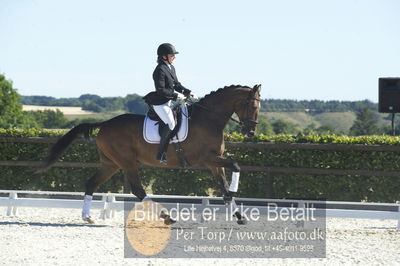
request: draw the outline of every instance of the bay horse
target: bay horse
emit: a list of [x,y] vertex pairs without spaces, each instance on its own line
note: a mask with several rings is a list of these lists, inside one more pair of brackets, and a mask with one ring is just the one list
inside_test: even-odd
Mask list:
[[[228,184],[225,174],[225,168],[232,170],[232,177],[239,177],[240,168],[237,162],[223,156],[225,147],[223,130],[233,114],[236,113],[240,121],[235,120],[242,126],[242,133],[248,136],[254,136],[257,124],[257,120],[260,108],[260,95],[261,85],[256,85],[252,88],[246,86],[232,85],[210,93],[189,107],[189,112],[192,116],[189,120],[189,132],[187,138],[180,144],[184,152],[185,158],[189,165],[205,167],[211,170],[212,174],[219,184],[225,204],[235,204],[233,210],[239,224],[243,224],[246,222],[238,210],[233,198],[233,193]],[[138,168],[138,163],[145,165],[157,167],[173,167],[180,166],[180,159],[173,148],[167,152],[168,163],[162,165],[156,158],[158,144],[150,144],[145,141],[143,135],[143,125],[145,116],[134,114],[123,114],[101,123],[82,123],[73,128],[58,140],[51,149],[41,168],[42,171],[47,169],[60,158],[74,139],[83,134],[88,137],[94,129],[100,128],[96,139],[96,143],[100,158],[100,166],[98,170],[85,184],[85,194],[82,217],[86,222],[94,223],[90,216],[90,204],[93,194],[97,187],[112,177],[118,170],[122,169],[131,187],[132,193],[142,201],[148,196],[142,186]],[[169,224],[176,222],[163,212],[164,223]]]

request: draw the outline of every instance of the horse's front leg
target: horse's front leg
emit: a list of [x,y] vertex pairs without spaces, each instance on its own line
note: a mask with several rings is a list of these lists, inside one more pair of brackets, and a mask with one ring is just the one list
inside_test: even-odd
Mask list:
[[[230,159],[225,158],[221,156],[216,156],[210,163],[209,167],[211,170],[214,177],[220,185],[220,188],[223,193],[223,199],[226,205],[231,205],[234,215],[237,219],[238,224],[244,224],[247,222],[241,214],[237,205],[233,197],[233,193],[237,192],[239,180],[240,172],[240,168],[236,162]],[[224,167],[228,168],[232,170],[232,180],[229,186],[225,175]]]
[[[240,168],[238,164],[238,163],[231,159],[226,158],[222,156],[217,156],[212,159],[211,163],[214,167],[218,168],[215,175],[214,176],[218,175],[221,176],[220,182],[222,181],[221,185],[223,185],[224,190],[227,190],[229,195],[233,193],[237,192],[239,183],[240,172]],[[231,182],[230,186],[227,186],[227,185],[224,168],[228,168],[232,171],[232,175]]]

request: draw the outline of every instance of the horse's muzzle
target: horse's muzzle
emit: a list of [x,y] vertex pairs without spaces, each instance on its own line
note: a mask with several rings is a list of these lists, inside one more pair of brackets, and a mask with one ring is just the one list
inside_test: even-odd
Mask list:
[[251,131],[247,132],[247,136],[250,137],[254,137],[255,135],[255,131],[253,130],[249,130]]
[[250,128],[243,128],[242,133],[243,134],[247,136],[248,137],[254,137],[255,135],[255,130]]

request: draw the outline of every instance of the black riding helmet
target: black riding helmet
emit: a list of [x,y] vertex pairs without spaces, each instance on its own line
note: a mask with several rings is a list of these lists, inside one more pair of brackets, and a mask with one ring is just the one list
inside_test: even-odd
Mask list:
[[178,53],[173,45],[169,43],[164,43],[160,45],[157,50],[157,55],[160,56],[164,56],[168,54],[178,54]]

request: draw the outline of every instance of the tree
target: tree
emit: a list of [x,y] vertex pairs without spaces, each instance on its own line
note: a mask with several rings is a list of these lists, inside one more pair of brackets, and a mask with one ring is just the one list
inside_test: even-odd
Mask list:
[[95,101],[101,99],[101,97],[97,95],[91,94],[84,94],[80,96],[79,99],[81,102],[88,101]]
[[240,125],[231,120],[230,119],[224,129],[224,132],[231,134],[231,133],[236,132],[241,133],[242,130],[241,129]]
[[286,121],[282,119],[277,119],[276,121],[272,122],[272,126],[275,133],[278,134],[295,134],[299,132],[299,131],[296,127],[296,125],[290,122]]
[[105,121],[103,119],[91,118],[85,118],[83,119],[75,119],[64,124],[63,128],[72,128],[82,123],[97,123]]
[[370,106],[366,105],[362,105],[356,113],[356,119],[350,129],[350,135],[356,135],[354,136],[365,135],[370,135],[379,134],[380,132],[378,125],[378,117],[376,113],[372,111]]
[[82,108],[84,110],[95,112],[99,112],[103,111],[102,107],[96,103],[91,101],[87,101],[83,103]]
[[338,131],[334,126],[327,124],[326,125],[322,125],[316,130],[318,134],[322,135],[337,134],[343,134],[343,132]]
[[336,128],[331,125],[327,124],[321,125],[319,128],[315,123],[311,123],[303,130],[303,134],[307,135],[314,134],[322,135],[339,134],[343,134],[343,132],[341,132],[335,129]]
[[42,128],[65,128],[65,126],[68,122],[63,113],[58,109],[55,111],[50,110],[38,111],[30,111],[26,113],[28,117],[29,117],[37,122],[37,126],[35,127]]
[[267,119],[260,118],[259,121],[259,123],[257,127],[257,134],[272,135],[274,134],[274,131],[271,124],[270,123]]
[[145,114],[148,110],[148,106],[143,99],[142,96],[140,96],[136,94],[130,94],[125,97],[125,105],[127,109],[130,113],[141,114]]
[[22,106],[19,102],[20,96],[17,92],[13,87],[11,81],[6,80],[5,76],[0,74],[0,127],[4,128],[21,127],[28,127],[30,123],[26,116],[25,117],[22,110]]

